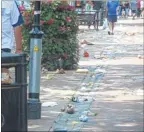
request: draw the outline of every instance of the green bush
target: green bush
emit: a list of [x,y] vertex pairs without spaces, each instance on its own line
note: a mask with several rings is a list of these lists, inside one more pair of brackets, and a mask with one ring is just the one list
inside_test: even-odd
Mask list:
[[[77,14],[74,9],[74,7],[68,5],[68,4],[60,2],[54,1],[56,2],[46,2],[41,4],[41,29],[44,33],[44,35],[42,41],[42,66],[49,70],[53,70],[57,69],[59,65],[58,61],[61,57],[61,59],[63,63],[63,68],[66,69],[74,69],[77,65],[78,59],[78,46],[77,35],[78,27],[76,23]],[[29,42],[30,38],[29,37],[29,33],[32,28],[33,18],[33,11],[31,10],[32,11],[27,11],[24,13],[24,17],[25,23],[23,26],[23,49],[28,52],[29,46]]]

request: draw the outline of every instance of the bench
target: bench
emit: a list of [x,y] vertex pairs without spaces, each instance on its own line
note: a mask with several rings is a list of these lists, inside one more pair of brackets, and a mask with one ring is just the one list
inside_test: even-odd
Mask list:
[[104,9],[103,11],[99,10],[94,10],[92,11],[88,11],[78,12],[77,21],[78,25],[88,25],[89,28],[92,24],[96,30],[99,30],[98,27],[103,25],[103,14],[105,13]]

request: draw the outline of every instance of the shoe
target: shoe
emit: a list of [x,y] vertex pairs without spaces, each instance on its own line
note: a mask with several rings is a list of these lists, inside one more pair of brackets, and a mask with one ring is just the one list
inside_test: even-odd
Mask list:
[[110,31],[108,31],[108,35],[111,35]]

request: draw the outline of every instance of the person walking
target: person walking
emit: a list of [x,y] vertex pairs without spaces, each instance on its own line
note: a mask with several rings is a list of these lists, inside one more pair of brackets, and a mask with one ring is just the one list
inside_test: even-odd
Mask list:
[[130,6],[128,1],[126,1],[125,4],[125,17],[127,18],[129,15],[129,10]]
[[136,1],[137,5],[137,17],[140,18],[141,11],[140,6],[141,8],[140,2],[141,4],[141,0],[138,0]]
[[144,0],[141,0],[140,4],[141,10],[141,16],[140,14],[141,18],[144,18]]
[[133,18],[132,19],[134,20],[136,16],[137,7],[136,2],[136,0],[131,0],[130,3],[131,10],[132,12],[132,16]]
[[119,5],[119,2],[115,0],[109,0],[107,3],[107,7],[106,5],[107,9],[107,17],[109,25],[109,30],[111,31],[108,31],[109,36],[110,35],[114,35],[114,30],[115,22],[117,22],[117,9]]
[[[22,51],[22,38],[21,29],[21,25],[23,22],[23,20],[20,12],[19,11],[18,7],[15,1],[13,0],[9,1],[5,1],[3,0],[2,2],[1,13],[2,23],[1,27],[2,33],[1,50],[3,52],[11,52],[11,50],[12,50],[14,46],[14,42],[17,42],[16,43],[16,53],[21,53]],[[3,77],[6,75],[10,74],[9,73],[8,69],[3,68],[1,69],[2,73],[2,82],[4,82],[8,80],[9,80],[9,76],[6,76],[8,77],[4,79]],[[15,37],[15,41],[14,40]]]
[[93,20],[93,16],[92,18],[91,12],[93,9],[93,4],[90,0],[86,2],[85,8],[86,14],[88,14],[87,20],[88,24],[88,28],[90,29],[90,25],[91,27]]

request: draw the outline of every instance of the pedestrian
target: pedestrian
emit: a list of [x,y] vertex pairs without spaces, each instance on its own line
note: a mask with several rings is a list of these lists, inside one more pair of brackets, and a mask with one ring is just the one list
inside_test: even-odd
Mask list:
[[121,17],[122,15],[122,1],[119,2],[118,12],[118,16]]
[[140,4],[141,8],[141,16],[140,14],[141,18],[144,18],[144,0],[141,0]]
[[88,14],[87,20],[88,24],[88,27],[89,29],[93,21],[93,18],[91,12],[93,9],[93,4],[90,0],[86,2],[85,8],[86,14]]
[[132,16],[133,18],[132,19],[134,20],[136,16],[137,7],[136,4],[136,0],[131,0],[130,3],[131,10],[132,12]]
[[118,1],[114,0],[109,0],[107,3],[107,13],[108,17],[107,15],[109,26],[109,30],[111,31],[108,31],[109,36],[110,35],[114,35],[114,30],[115,22],[117,22],[117,9],[119,4]]
[[128,1],[126,1],[125,4],[125,17],[127,18],[129,15],[129,10],[130,6]]
[[[23,22],[21,14],[19,11],[18,7],[15,1],[13,0],[9,1],[2,1],[1,13],[2,23],[2,32],[1,51],[4,52],[8,52],[10,53],[14,46],[14,40],[15,38],[16,48],[16,53],[21,53],[22,51],[22,40],[21,29],[21,25]],[[9,73],[8,69],[6,69],[2,68],[2,76],[3,78],[3,74],[9,74]],[[9,78],[10,77],[6,78],[9,79]]]
[[126,14],[125,2],[123,2],[122,5],[122,10],[121,8],[122,12],[121,10],[122,14],[123,19],[124,18]]
[[137,5],[137,16],[139,19],[141,12],[141,8],[140,10],[141,4],[140,6],[141,0],[138,0],[136,1]]

